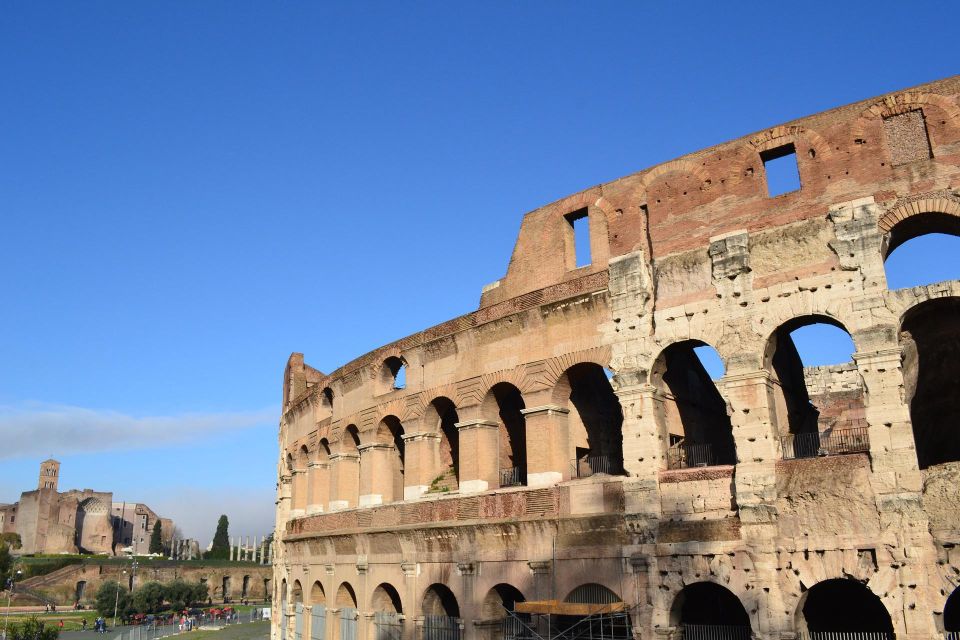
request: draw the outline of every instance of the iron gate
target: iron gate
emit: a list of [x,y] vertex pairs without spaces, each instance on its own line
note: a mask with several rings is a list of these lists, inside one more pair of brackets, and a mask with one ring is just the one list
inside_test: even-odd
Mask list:
[[294,628],[294,640],[302,640],[304,609],[302,603],[295,603]]
[[894,634],[887,632],[840,632],[818,631],[797,635],[802,640],[894,640]]
[[311,619],[310,634],[311,640],[325,640],[326,622],[326,607],[319,605],[314,605],[311,614]]
[[340,609],[340,640],[357,640],[358,633],[357,632],[358,623],[357,618],[357,610],[353,608],[345,608]]
[[744,626],[716,625],[698,625],[687,624],[683,625],[683,640],[750,640],[752,636],[751,628]]
[[402,632],[402,627],[400,614],[392,612],[385,612],[379,611],[374,613],[375,636],[375,640],[401,640]]
[[423,619],[423,624],[421,634],[421,640],[460,640],[461,636],[460,620],[454,617],[439,615],[425,615]]

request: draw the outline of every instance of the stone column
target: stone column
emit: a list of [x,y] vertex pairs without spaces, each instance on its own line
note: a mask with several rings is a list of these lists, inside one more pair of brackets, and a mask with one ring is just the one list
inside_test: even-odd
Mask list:
[[440,441],[440,435],[436,433],[424,432],[418,432],[402,435],[405,445],[404,500],[416,499],[428,491],[431,482],[437,474],[438,445]]
[[231,562],[234,561],[234,539],[232,536],[229,541],[229,547],[230,551],[229,555],[229,559]]
[[359,493],[359,470],[360,454],[351,452],[331,454],[330,459],[332,484],[329,505],[329,511],[340,510],[357,506],[357,501]]
[[486,420],[478,419],[455,423],[459,433],[459,471],[460,475],[459,490],[461,494],[478,493],[499,486],[499,475],[498,427],[497,423]]
[[378,443],[360,444],[360,469],[359,506],[369,506],[392,502],[394,498],[393,494],[394,484],[396,450],[394,444]]
[[304,515],[307,499],[307,468],[295,468],[292,472],[292,508],[290,512],[290,517],[295,518]]
[[551,486],[571,477],[571,467],[574,455],[570,449],[567,417],[569,413],[568,409],[555,405],[543,405],[521,410],[526,419],[527,459],[527,485],[531,487]]

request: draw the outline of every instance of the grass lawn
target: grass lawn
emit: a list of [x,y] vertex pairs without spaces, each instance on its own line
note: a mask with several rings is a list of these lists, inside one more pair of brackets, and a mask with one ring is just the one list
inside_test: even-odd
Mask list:
[[270,629],[270,621],[259,621],[259,622],[231,625],[219,630],[201,630],[182,634],[187,640],[260,640],[269,637]]

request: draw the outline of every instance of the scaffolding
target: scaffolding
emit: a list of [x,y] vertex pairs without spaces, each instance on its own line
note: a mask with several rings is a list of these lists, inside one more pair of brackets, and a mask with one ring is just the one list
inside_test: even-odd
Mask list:
[[629,608],[622,602],[603,604],[591,604],[550,601],[517,602],[513,610],[505,609],[506,615],[503,621],[503,640],[633,640],[633,635]]

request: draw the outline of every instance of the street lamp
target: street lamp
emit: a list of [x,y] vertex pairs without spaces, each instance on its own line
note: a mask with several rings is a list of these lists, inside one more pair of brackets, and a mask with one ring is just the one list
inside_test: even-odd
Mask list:
[[[115,598],[115,607],[113,619],[113,626],[115,629],[116,625],[117,611],[120,586],[120,580],[117,581],[117,586]],[[123,570],[121,574],[126,575],[126,570]]]
[[8,578],[6,586],[8,590],[8,602],[5,614],[3,632],[2,636],[4,640],[7,638],[7,631],[10,608],[11,608],[11,600],[14,587],[15,579],[23,574],[21,570],[17,570],[14,575]]

